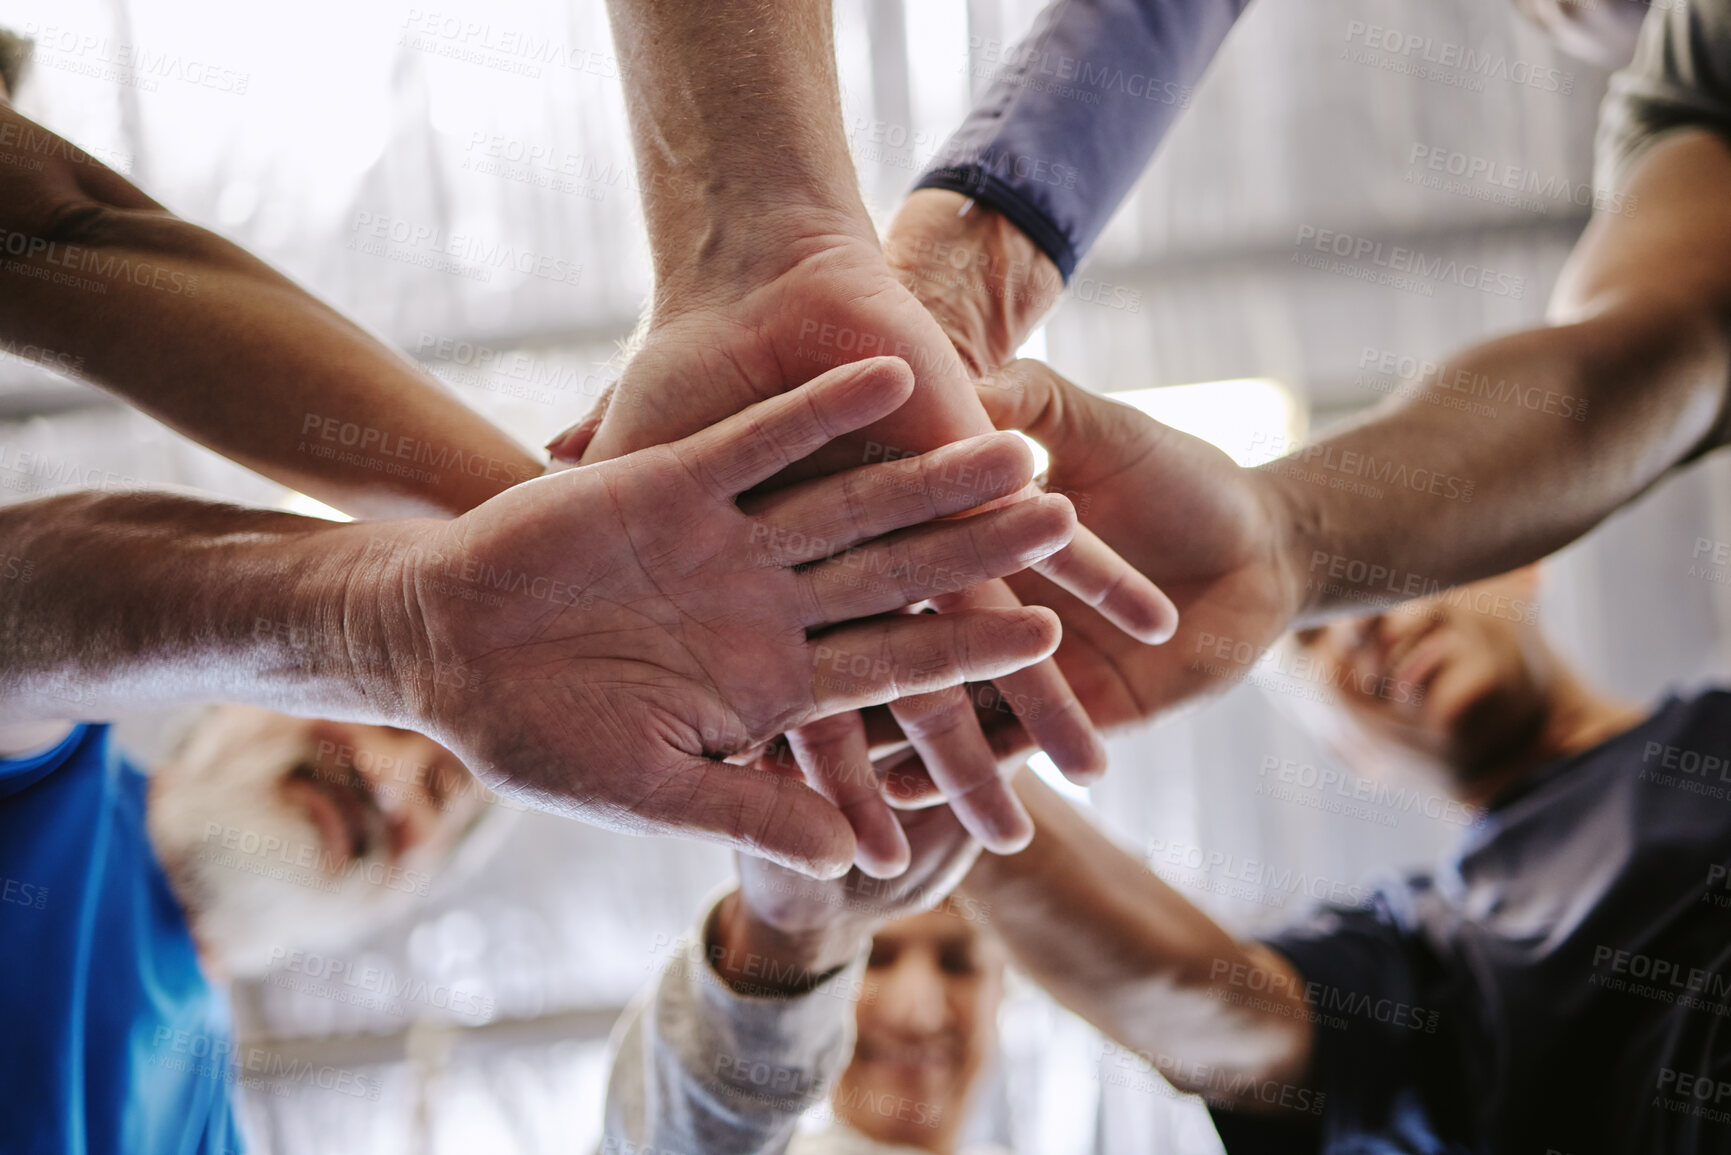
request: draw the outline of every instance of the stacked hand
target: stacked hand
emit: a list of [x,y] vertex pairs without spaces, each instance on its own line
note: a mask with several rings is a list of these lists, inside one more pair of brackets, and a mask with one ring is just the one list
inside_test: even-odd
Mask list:
[[[549,447],[558,458],[596,462],[682,437],[841,364],[877,355],[899,356],[914,370],[915,390],[910,403],[772,478],[775,487],[988,433],[992,424],[973,391],[969,370],[944,330],[891,268],[864,208],[845,139],[833,46],[833,12],[825,0],[724,0],[698,7],[653,0],[608,0],[640,175],[655,284],[646,335],[602,412]],[[963,824],[988,850],[1014,852],[1033,836],[1027,813],[1004,782],[964,686],[898,695],[890,712]],[[833,713],[791,729],[788,743],[807,782],[848,810],[862,844],[861,868],[890,876],[906,867],[910,852],[878,791],[863,718]],[[1142,644],[1164,643],[1176,627],[1176,611],[1166,595],[1089,532],[1078,532],[1068,547],[1035,562],[1036,572]],[[1086,713],[1054,663],[1043,663],[993,680],[1029,735],[1074,779],[1104,771],[1104,748]],[[1017,606],[1009,586],[995,582],[943,591],[924,600],[941,613]],[[893,832],[877,854],[867,828]]]
[[1303,602],[1302,576],[1292,571],[1286,541],[1290,518],[1283,515],[1277,492],[1258,471],[1239,466],[1214,446],[1072,384],[1038,361],[1015,362],[982,384],[979,392],[998,428],[1024,431],[1051,454],[1046,483],[1078,504],[1080,520],[1171,595],[1182,617],[1173,642],[1159,649],[1131,644],[1095,612],[1034,574],[1008,579],[1024,602],[1053,608],[1064,626],[1056,660],[1096,724],[1106,729],[1148,719],[1193,696],[1230,685],[1287,628]]
[[1016,607],[967,609],[940,616],[891,614],[908,604],[1020,570],[1067,544],[1074,514],[1062,497],[1037,497],[964,519],[922,524],[1020,493],[1031,479],[1031,455],[1010,435],[989,434],[909,460],[873,464],[742,500],[742,495],[833,440],[891,416],[914,391],[906,365],[881,357],[832,370],[806,386],[748,407],[688,438],[522,484],[451,523],[395,523],[377,533],[342,613],[371,622],[385,658],[367,670],[383,708],[443,743],[493,786],[542,806],[618,828],[703,834],[823,877],[843,872],[855,857],[877,864],[906,853],[905,839],[870,783],[828,781],[829,800],[798,782],[742,765],[773,736],[836,713],[1007,673],[1050,655],[1058,639],[1049,611]]
[[[896,819],[911,847],[910,863],[904,872],[892,880],[876,880],[856,868],[843,877],[821,882],[745,854],[738,857],[739,889],[721,900],[713,931],[717,970],[737,987],[762,988],[769,978],[777,985],[755,993],[792,993],[857,956],[882,924],[938,904],[962,880],[979,854],[980,845],[969,837],[950,807],[898,812]],[[764,960],[775,960],[776,967],[763,966]]]
[[[643,344],[602,411],[550,447],[555,455],[592,461],[685,435],[761,399],[774,396],[835,364],[883,352],[901,357],[913,367],[916,388],[909,403],[781,473],[775,484],[928,449],[991,430],[991,423],[946,335],[913,295],[898,282],[874,241],[852,235],[830,234],[776,247],[781,259],[746,276],[731,268],[718,284],[698,273],[659,289],[654,316]],[[1032,832],[1024,811],[1002,781],[964,689],[956,688],[901,697],[891,709],[968,830],[994,851],[1018,850]],[[810,783],[855,816],[863,850],[878,846],[874,831],[890,832],[881,854],[863,854],[859,864],[876,873],[897,874],[907,863],[907,850],[877,793],[863,725],[852,715],[835,715],[791,735],[791,744]],[[1175,625],[1171,603],[1152,585],[1089,535],[1035,564],[1048,580],[1143,642],[1162,640]],[[1103,751],[1086,715],[1054,666],[1047,663],[997,679],[997,688],[1016,708],[1026,730],[1068,772],[1081,777],[1103,770]],[[933,603],[946,611],[1017,605],[1007,588],[997,583],[976,588],[927,591]],[[938,486],[968,482],[965,473],[934,476]]]
[[[1034,360],[1005,365],[1062,289],[1057,269],[1007,220],[952,193],[923,190],[910,195],[885,238],[899,277],[929,309],[973,369],[984,378],[978,393],[996,427],[1023,431],[1050,453],[1047,487],[1074,498],[1082,525],[1173,598],[1181,617],[1177,635],[1164,647],[1141,646],[1082,602],[1038,574],[1019,574],[1008,582],[1023,602],[1056,610],[1065,630],[1056,661],[1094,724],[1105,729],[1147,719],[1199,693],[1226,686],[1287,627],[1304,599],[1285,542],[1293,521],[1262,474],[1238,466],[1213,446],[1076,386]],[[997,755],[1011,762],[1037,744],[1003,709],[982,715]],[[903,758],[890,787],[903,801],[930,800],[930,788],[913,763]],[[874,736],[889,736],[888,726],[874,728]]]

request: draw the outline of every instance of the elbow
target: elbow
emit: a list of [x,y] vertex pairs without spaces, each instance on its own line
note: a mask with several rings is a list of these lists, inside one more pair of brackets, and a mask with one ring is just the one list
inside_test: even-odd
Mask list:
[[42,217],[40,228],[36,235],[47,243],[96,247],[111,239],[118,214],[114,207],[83,195],[64,197],[49,207]]
[[[36,169],[0,168],[0,227],[6,239],[9,257],[22,256],[16,249],[20,238],[82,244],[82,238],[101,228],[112,206],[90,184],[75,161],[60,156]],[[47,141],[57,139],[42,133]]]
[[1731,291],[1723,299],[1714,301],[1702,310],[1698,322],[1698,345],[1702,352],[1703,362],[1702,371],[1713,386],[1717,404],[1715,418],[1709,435],[1697,449],[1695,456],[1731,443]]
[[1586,318],[1506,339],[1531,341],[1532,363],[1565,371],[1553,379],[1559,388],[1578,397],[1583,422],[1610,413],[1618,415],[1623,435],[1618,442],[1632,464],[1656,475],[1731,441],[1731,309],[1697,295],[1623,300]]
[[1260,983],[1235,987],[1191,982],[1168,972],[1111,987],[1088,1001],[1078,1000],[1071,1006],[1126,1050],[1125,1063],[1140,1059],[1180,1092],[1196,1094],[1223,1105],[1250,1110],[1289,1098],[1305,1089],[1314,1039],[1309,1003],[1300,990]]
[[28,260],[59,247],[71,245],[96,247],[114,235],[116,209],[75,192],[59,195],[24,196],[8,200],[0,200],[0,249],[8,258]]
[[1654,303],[1663,315],[1655,318],[1646,310],[1631,323],[1639,333],[1621,364],[1612,361],[1607,368],[1623,380],[1608,382],[1614,388],[1631,380],[1668,384],[1678,392],[1672,409],[1673,435],[1665,440],[1665,451],[1674,454],[1675,464],[1685,464],[1731,441],[1731,303],[1697,296]]

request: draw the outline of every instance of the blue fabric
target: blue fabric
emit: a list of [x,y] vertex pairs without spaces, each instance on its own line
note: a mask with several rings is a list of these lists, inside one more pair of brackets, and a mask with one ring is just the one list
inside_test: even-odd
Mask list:
[[989,42],[974,46],[975,68],[991,78],[988,89],[915,187],[946,189],[974,197],[1005,215],[1049,256],[1067,281],[1146,165],[1173,122],[1188,105],[1194,88],[1249,0],[1055,0],[1038,16],[1032,33],[1013,48]]
[[231,1108],[228,1007],[202,976],[188,926],[150,845],[145,826],[146,779],[113,748],[107,726],[80,726],[55,748],[36,757],[0,761],[0,975],[4,1040],[0,1047],[0,1150],[9,1155],[49,1155],[124,1152],[134,1155],[217,1155],[241,1150]]
[[1316,1025],[1310,1084],[1325,1097],[1320,1119],[1214,1113],[1229,1153],[1321,1151],[1333,1155],[1433,1152],[1695,1153],[1731,1151],[1731,695],[1717,690],[1687,701],[1672,700],[1635,729],[1542,771],[1496,802],[1442,869],[1381,887],[1369,909],[1327,909],[1269,943],[1293,962],[1305,982]]

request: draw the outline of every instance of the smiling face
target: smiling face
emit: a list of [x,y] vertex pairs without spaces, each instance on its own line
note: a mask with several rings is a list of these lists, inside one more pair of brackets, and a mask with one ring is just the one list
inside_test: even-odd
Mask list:
[[205,713],[177,752],[152,775],[148,819],[150,836],[207,962],[227,975],[257,973],[288,949],[330,948],[351,940],[427,891],[433,872],[481,812],[486,794],[454,755],[420,734],[384,727],[302,719],[245,707],[223,705]]
[[1002,999],[1005,961],[1002,947],[973,924],[940,909],[891,923],[874,938],[861,1001],[856,1010],[857,1038],[853,1058],[831,1097],[835,1114],[859,1132],[882,1143],[899,1144],[935,1152],[951,1151],[972,1093],[996,1045],[998,1008]]
[[1297,635],[1301,648],[1319,664],[1343,707],[1368,730],[1443,764],[1463,786],[1532,739],[1544,721],[1559,668],[1536,627],[1536,571],[1529,568],[1402,605],[1375,616],[1337,621]]

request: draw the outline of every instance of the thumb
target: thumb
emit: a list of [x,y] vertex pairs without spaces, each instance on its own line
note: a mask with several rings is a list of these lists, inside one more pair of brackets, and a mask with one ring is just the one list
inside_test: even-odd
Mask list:
[[617,386],[616,381],[609,384],[597,402],[581,420],[553,438],[544,446],[554,461],[570,464],[578,463],[594,438],[608,410]]
[[1009,364],[976,387],[980,399],[995,427],[1021,431],[1049,452],[1052,476],[1076,477],[1077,471],[1107,473],[1134,463],[1166,427],[1132,406],[1093,393],[1065,379],[1039,360],[1022,359]]
[[819,879],[837,878],[851,869],[856,853],[855,837],[843,812],[798,779],[718,761],[691,757],[674,775],[667,787],[653,791],[636,809],[636,816],[669,833],[717,841],[746,854],[766,859]]
[[1063,378],[1043,362],[1026,358],[1012,362],[988,376],[977,385],[977,393],[996,429],[1022,431],[1055,455],[1060,454],[1075,438],[1078,418],[1095,399],[1091,394]]

